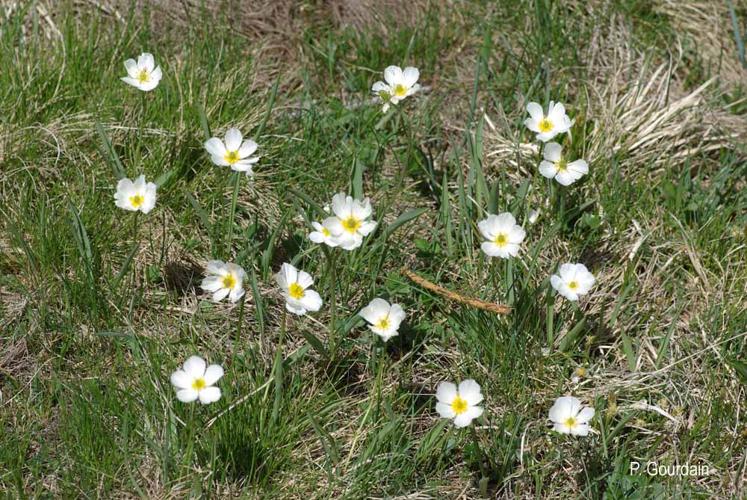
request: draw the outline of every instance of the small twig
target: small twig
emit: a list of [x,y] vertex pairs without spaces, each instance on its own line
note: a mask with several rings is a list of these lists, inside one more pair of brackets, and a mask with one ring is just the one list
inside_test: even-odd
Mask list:
[[404,268],[400,271],[406,276],[417,284],[425,288],[450,300],[464,304],[474,308],[486,310],[498,314],[507,314],[511,311],[511,307],[502,304],[492,303],[469,297],[456,293],[429,281],[413,272]]

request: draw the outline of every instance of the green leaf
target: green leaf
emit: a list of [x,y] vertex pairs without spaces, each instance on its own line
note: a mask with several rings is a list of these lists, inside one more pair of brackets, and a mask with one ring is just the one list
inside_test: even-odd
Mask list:
[[384,235],[384,239],[388,239],[389,236],[400,227],[410,221],[420,216],[428,210],[427,208],[415,208],[407,211],[400,215],[393,223],[389,224],[385,230]]
[[96,122],[95,127],[102,141],[104,155],[107,159],[115,175],[119,179],[126,178],[126,172],[107,135],[101,124]]

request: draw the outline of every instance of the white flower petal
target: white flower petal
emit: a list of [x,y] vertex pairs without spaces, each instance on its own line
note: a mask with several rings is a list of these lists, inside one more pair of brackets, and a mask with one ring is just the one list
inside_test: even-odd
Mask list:
[[177,391],[176,395],[179,400],[183,402],[187,403],[195,401],[198,397],[198,391],[193,389],[189,388],[187,389],[181,389]]
[[560,161],[562,154],[562,146],[555,142],[548,142],[544,147],[543,155],[544,159],[554,163]]
[[482,415],[483,411],[482,407],[473,406],[468,408],[465,412],[461,414],[456,416],[454,420],[454,425],[459,428],[465,427],[471,424],[472,420]]
[[204,359],[198,356],[194,355],[186,360],[183,365],[183,369],[186,373],[188,375],[193,378],[199,378],[204,376],[206,367],[206,363]]
[[402,71],[400,67],[396,66],[388,66],[384,71],[384,78],[387,84],[394,86],[403,83],[404,76]]
[[208,387],[199,391],[199,399],[202,404],[209,404],[215,402],[219,400],[221,396],[221,392],[220,388],[216,387]]
[[174,372],[173,372],[170,378],[170,381],[173,386],[178,389],[185,389],[190,388],[193,380],[184,370],[180,369]]
[[436,395],[437,401],[450,405],[453,401],[457,394],[457,387],[454,383],[448,382],[440,382],[437,388]]
[[237,128],[231,128],[227,130],[225,137],[225,146],[228,151],[236,151],[240,148],[242,143],[243,137],[241,133]]
[[441,418],[454,418],[456,415],[453,409],[449,403],[437,402],[436,405],[436,409],[439,414]]
[[478,404],[484,399],[481,393],[479,384],[475,380],[471,379],[468,379],[461,382],[458,387],[458,392],[461,397],[467,401],[469,405],[473,406]]
[[223,377],[224,373],[223,369],[220,365],[215,364],[208,366],[204,373],[204,381],[207,386],[211,386],[215,384],[219,379]]

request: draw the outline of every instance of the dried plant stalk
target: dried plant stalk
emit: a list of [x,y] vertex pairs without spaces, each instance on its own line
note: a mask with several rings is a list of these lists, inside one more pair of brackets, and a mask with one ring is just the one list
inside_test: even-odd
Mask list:
[[410,279],[422,287],[427,289],[452,301],[467,305],[471,307],[486,310],[498,314],[507,314],[511,311],[510,307],[506,305],[488,302],[465,296],[449,290],[426,279],[407,269],[403,268],[401,272]]

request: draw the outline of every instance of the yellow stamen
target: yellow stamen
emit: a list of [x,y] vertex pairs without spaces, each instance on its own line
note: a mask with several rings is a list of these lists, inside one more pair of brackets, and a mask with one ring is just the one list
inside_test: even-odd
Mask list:
[[139,83],[145,83],[149,81],[150,77],[150,76],[147,70],[143,69],[139,71],[138,78]]
[[198,390],[198,391],[205,388],[207,384],[206,385],[205,379],[201,377],[196,379],[192,382],[192,387],[194,390]]
[[567,285],[570,290],[574,290],[578,288],[579,285],[577,281],[574,280],[574,281],[569,282],[568,285]]
[[564,158],[562,158],[556,163],[556,167],[558,171],[559,172],[563,172],[567,171],[567,167],[568,163]]
[[389,320],[387,315],[387,317],[381,319],[375,326],[380,329],[382,330],[386,330],[389,328],[390,324]]
[[362,225],[362,221],[353,216],[351,216],[346,219],[342,219],[341,223],[344,229],[351,234],[356,232]]
[[457,416],[467,411],[468,408],[468,404],[466,400],[457,395],[453,401],[452,400],[451,407],[454,412]]
[[237,281],[235,277],[231,274],[226,274],[228,275],[223,276],[222,281],[223,287],[226,288],[231,289],[236,285]]
[[399,97],[405,97],[407,92],[407,88],[403,85],[402,84],[398,84],[393,88],[393,92],[394,96]]
[[239,161],[239,156],[238,151],[234,150],[235,151],[228,151],[224,156],[224,160],[231,165],[232,165]]
[[326,237],[332,236],[329,230],[325,227],[322,227],[321,230],[322,234]]
[[303,287],[297,283],[290,284],[288,292],[290,297],[294,299],[299,300],[304,297],[305,291]]
[[130,196],[129,200],[132,206],[137,209],[138,208],[143,205],[143,204],[145,200],[143,195],[139,194],[135,194],[135,195]]
[[506,234],[504,233],[500,233],[494,238],[494,243],[500,247],[505,247],[508,243],[508,238]]
[[564,425],[570,429],[572,429],[576,427],[577,423],[576,419],[574,417],[570,417],[565,420]]
[[544,133],[552,131],[554,127],[553,123],[547,118],[543,118],[539,123],[538,126],[539,130]]

